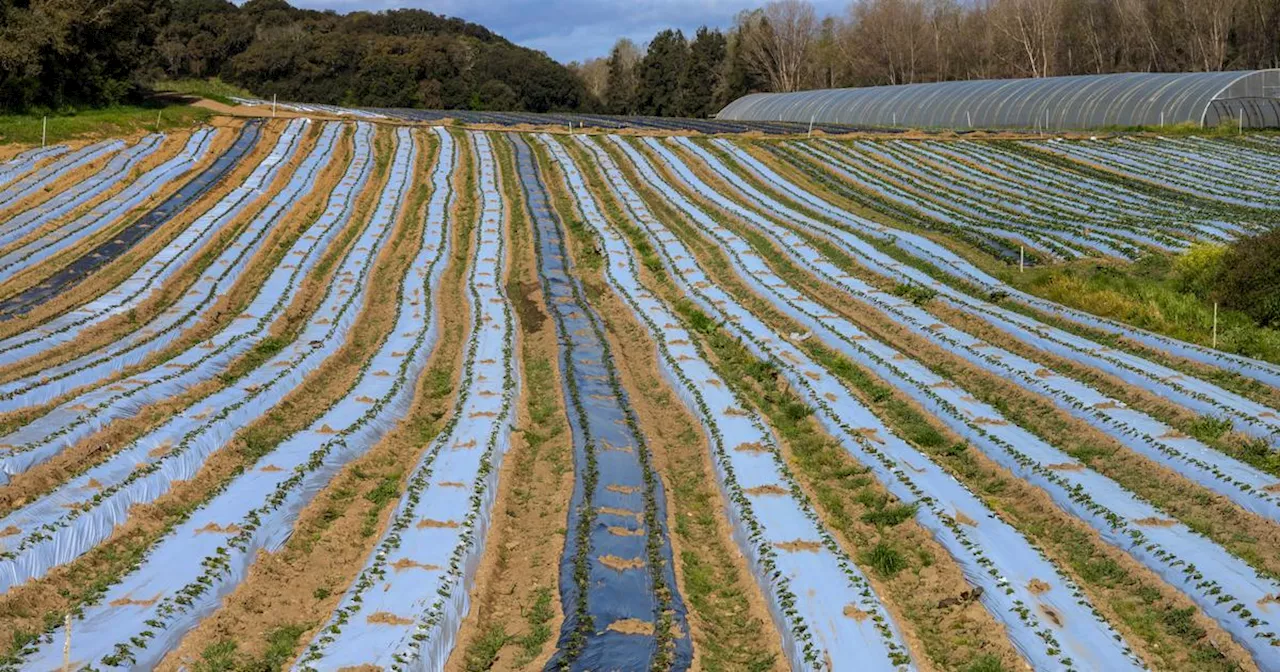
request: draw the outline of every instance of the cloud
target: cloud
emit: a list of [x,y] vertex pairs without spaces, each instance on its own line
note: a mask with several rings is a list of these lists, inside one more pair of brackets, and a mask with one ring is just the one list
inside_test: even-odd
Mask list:
[[[627,37],[641,45],[659,31],[668,28],[678,28],[690,36],[700,25],[727,28],[740,10],[760,6],[765,0],[505,0],[488,2],[481,0],[290,0],[295,6],[343,12],[358,11],[377,11],[398,8],[415,8],[461,18],[480,24],[521,45],[547,52],[554,59],[565,62],[606,55],[618,38]],[[843,11],[845,0],[819,0],[814,3],[820,14],[834,14]]]

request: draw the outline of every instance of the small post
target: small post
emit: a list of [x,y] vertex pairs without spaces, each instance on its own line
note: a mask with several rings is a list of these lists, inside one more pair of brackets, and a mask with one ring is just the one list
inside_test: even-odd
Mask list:
[[64,618],[65,637],[63,655],[63,672],[70,672],[71,668],[71,634],[72,630],[71,623],[71,614],[67,613]]
[[1160,113],[1160,127],[1163,128],[1165,127],[1165,112],[1162,110]]
[[972,123],[971,115],[970,111],[966,110],[966,114],[967,122],[969,127],[972,128],[973,124]]
[[1243,124],[1244,110],[1243,105],[1239,111],[1239,134],[1243,134]]
[[160,130],[162,110],[157,111],[156,132],[158,133]]
[[896,109],[893,113],[893,127],[897,128]]
[[272,118],[276,118],[277,102],[277,94],[273,93],[272,108]]
[[1216,350],[1218,317],[1218,303],[1214,302],[1212,336],[1212,348]]
[[813,130],[814,123],[817,115],[811,115],[811,119],[809,123],[808,132],[807,137],[811,139]]
[[47,116],[42,117],[42,143],[41,141],[42,148],[46,146],[47,132]]
[[1020,273],[1025,272],[1025,246],[1020,245]]

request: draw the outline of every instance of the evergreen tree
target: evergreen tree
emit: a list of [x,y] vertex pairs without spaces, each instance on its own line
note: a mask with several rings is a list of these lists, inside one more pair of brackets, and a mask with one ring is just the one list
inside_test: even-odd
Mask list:
[[686,69],[689,57],[688,45],[681,31],[668,29],[655,36],[639,66],[637,101],[636,109],[639,114],[661,116],[677,116],[683,111],[682,96],[682,79]]
[[615,43],[608,60],[608,71],[603,99],[608,113],[622,115],[635,113],[636,79],[636,67],[639,56],[638,50],[633,42],[624,38]]
[[728,102],[721,98],[723,93],[724,63],[727,51],[727,40],[721,32],[703,26],[698,29],[694,39],[690,46],[688,66],[683,79],[683,115],[702,119],[720,110]]

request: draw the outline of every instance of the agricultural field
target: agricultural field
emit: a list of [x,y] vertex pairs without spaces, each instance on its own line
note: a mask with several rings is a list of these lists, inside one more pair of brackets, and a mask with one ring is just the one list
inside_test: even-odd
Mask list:
[[1280,145],[1275,136],[1074,139],[848,134],[845,129],[620,119],[476,114],[466,119],[291,104],[280,118],[215,117],[200,127],[40,147],[0,146],[0,669],[385,670],[1249,670],[1280,671],[1280,361],[1210,333],[1168,333],[1052,297],[1028,277],[1082,264],[1121,269],[1268,232],[1280,222]]

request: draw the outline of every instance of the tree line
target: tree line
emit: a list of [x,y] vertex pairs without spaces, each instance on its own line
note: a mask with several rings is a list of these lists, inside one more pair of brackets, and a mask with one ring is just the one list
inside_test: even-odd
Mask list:
[[820,16],[808,0],[779,0],[739,14],[726,30],[703,27],[688,36],[676,29],[663,30],[643,46],[621,39],[606,56],[564,66],[540,52],[520,47],[476,24],[415,9],[341,14],[293,8],[283,0],[249,0],[239,7],[226,0],[0,0],[0,109],[14,111],[114,104],[137,96],[157,80],[219,77],[264,97],[355,106],[535,111],[575,111],[705,117],[746,93],[971,79],[1028,77],[1136,71],[1196,71],[1280,67],[1280,0],[854,0],[840,16]]
[[0,0],[0,109],[15,111],[108,105],[136,98],[159,80],[218,77],[265,97],[329,104],[383,107],[548,111],[577,110],[591,105],[582,82],[567,68],[540,52],[518,46],[479,25],[418,10],[339,14],[294,8],[282,0],[249,0],[240,7],[225,0]]
[[807,0],[780,0],[739,14],[726,32],[701,28],[690,41],[677,30],[663,30],[642,50],[629,40],[620,40],[608,56],[570,65],[584,81],[588,94],[614,113],[706,115],[745,93],[976,79],[1014,78],[1143,71],[1162,72],[1211,71],[1280,67],[1280,0],[854,0],[840,16],[820,16]]

